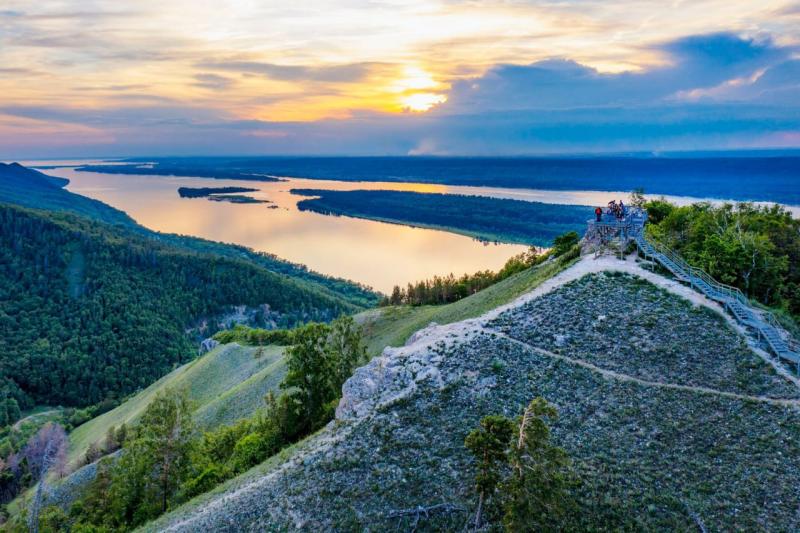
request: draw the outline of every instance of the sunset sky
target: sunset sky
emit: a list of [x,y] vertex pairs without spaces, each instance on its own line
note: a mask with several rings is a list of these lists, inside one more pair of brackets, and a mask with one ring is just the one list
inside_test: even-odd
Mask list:
[[614,1],[356,1],[66,0],[4,0],[0,5],[0,158],[193,154],[493,154],[800,147],[800,3],[774,0]]

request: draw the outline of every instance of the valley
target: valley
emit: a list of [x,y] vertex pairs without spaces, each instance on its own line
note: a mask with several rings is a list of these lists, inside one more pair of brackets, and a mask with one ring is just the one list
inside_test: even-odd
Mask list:
[[[577,245],[578,236],[558,232],[579,228],[586,208],[415,192],[288,190],[284,194],[336,199],[357,209],[416,205],[416,217],[434,216],[442,201],[463,212],[484,212],[486,202],[526,210],[491,219],[509,233],[520,220],[535,236],[548,234],[553,247],[514,256],[499,275],[472,292],[431,305],[412,283],[396,304],[364,288],[243,247],[153,231],[121,217],[115,209],[64,190],[65,183],[16,169],[5,196],[14,203],[0,204],[5,274],[25,272],[3,296],[5,320],[27,321],[10,329],[39,337],[14,337],[2,365],[6,394],[26,409],[39,405],[19,426],[10,426],[6,447],[27,450],[23,435],[39,435],[55,422],[69,428],[63,464],[45,479],[48,487],[40,508],[43,524],[62,519],[150,531],[248,530],[461,529],[475,512],[474,462],[463,442],[485,415],[516,417],[529,401],[540,396],[560,413],[550,424],[553,442],[571,458],[570,470],[578,481],[564,497],[580,511],[558,517],[560,529],[690,529],[701,524],[714,530],[796,527],[789,500],[800,471],[793,461],[799,439],[800,380],[723,309],[633,253],[625,261]],[[135,475],[146,431],[153,431],[152,407],[181,396],[190,430],[185,445],[196,451],[159,512],[149,508],[146,520],[103,509],[104,483],[112,483],[114,501],[133,503],[118,491],[126,475]],[[778,305],[781,319],[792,322],[795,244],[790,234],[797,223],[785,210],[738,206],[738,231],[758,231],[770,242],[786,242],[780,252],[764,244],[757,253],[773,253],[763,267],[741,275],[736,263],[716,262],[761,301]],[[729,207],[676,206],[657,199],[646,204],[653,215],[649,232],[687,251],[696,263],[709,256],[693,241],[734,213]],[[325,393],[333,400],[307,415],[294,399],[315,382],[297,370],[305,350],[315,351],[314,331],[338,332],[353,348],[350,371],[325,366],[339,381]],[[5,490],[22,490],[7,506],[11,524],[17,524],[34,506],[32,490],[13,478]],[[47,211],[15,206],[24,186],[32,203],[39,194]],[[321,325],[345,314],[354,316],[354,332]],[[748,498],[769,484],[768,508]],[[61,327],[47,330],[60,313],[82,317],[80,323],[61,318]],[[431,296],[445,287],[435,278],[424,285]],[[487,511],[485,526],[499,525],[498,516]],[[32,309],[31,296],[53,305]],[[11,362],[23,361],[29,372],[20,372]],[[717,238],[741,242],[723,231]]]
[[0,21],[0,533],[800,533],[800,0],[722,2],[357,0],[343,2],[90,0],[2,0]]

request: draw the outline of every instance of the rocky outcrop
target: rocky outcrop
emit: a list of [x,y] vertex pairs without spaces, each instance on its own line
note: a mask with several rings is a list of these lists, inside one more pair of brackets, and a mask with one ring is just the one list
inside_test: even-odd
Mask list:
[[217,347],[220,343],[216,340],[212,338],[205,338],[200,344],[198,351],[198,355],[201,356]]
[[336,411],[336,419],[342,421],[352,421],[363,417],[372,411],[401,400],[416,392],[422,383],[428,387],[441,388],[459,376],[441,372],[441,365],[447,352],[444,348],[479,333],[480,325],[471,320],[443,326],[433,322],[425,328],[414,333],[403,347],[387,347],[380,356],[373,359],[366,365],[356,370],[343,386],[343,394]]

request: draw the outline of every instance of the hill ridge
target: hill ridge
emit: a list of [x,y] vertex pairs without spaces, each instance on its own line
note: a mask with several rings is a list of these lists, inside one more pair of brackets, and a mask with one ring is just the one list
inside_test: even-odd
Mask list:
[[[609,383],[596,382],[595,387],[617,389],[631,386],[657,389],[654,394],[665,401],[707,405],[712,412],[716,403],[733,403],[741,408],[756,409],[761,405],[770,410],[770,420],[775,417],[797,418],[800,399],[798,382],[762,350],[750,343],[745,347],[741,330],[719,306],[684,286],[646,270],[632,261],[624,262],[609,258],[584,259],[530,292],[479,317],[441,326],[435,324],[416,332],[403,347],[387,347],[380,356],[361,368],[345,383],[335,422],[297,447],[295,454],[281,463],[281,459],[272,460],[224,486],[213,494],[201,497],[144,529],[177,531],[224,527],[231,530],[293,526],[302,529],[341,526],[342,513],[324,511],[325,518],[307,513],[310,503],[322,504],[319,498],[336,487],[320,491],[312,488],[324,482],[320,478],[333,482],[348,477],[346,472],[328,471],[332,464],[372,464],[373,471],[383,463],[380,456],[362,460],[354,459],[351,440],[363,440],[410,404],[429,402],[431,410],[442,404],[426,396],[448,394],[454,385],[467,379],[470,396],[480,403],[484,395],[506,394],[500,386],[500,377],[464,369],[458,350],[473,343],[497,347],[490,353],[501,354],[507,350],[502,343],[518,347],[551,361],[571,364]],[[731,342],[738,338],[743,350],[755,352],[766,364],[753,372],[764,374],[763,383],[754,385],[776,394],[757,394],[663,381],[657,382],[529,345],[502,332],[502,320],[508,313],[523,312],[525,306],[579,283],[592,283],[589,277],[608,273],[634,274],[641,280],[712,312],[716,324],[733,326]],[[386,520],[385,515],[362,515],[365,506],[345,499],[342,503],[363,520]],[[395,430],[387,429],[387,435],[410,432],[415,435],[421,429],[399,426]],[[282,488],[296,482],[301,483],[290,495],[277,496]],[[429,503],[445,497],[427,486]],[[406,465],[403,478],[413,475],[414,466]],[[312,496],[302,492],[302,483],[309,483],[305,489],[320,493]],[[672,520],[689,522],[690,517],[675,515]],[[389,472],[398,465],[384,458]],[[457,365],[459,373],[448,372],[448,364]],[[381,497],[380,502],[401,498],[396,495]],[[359,467],[339,466],[344,469],[355,468],[352,475],[357,476]],[[372,501],[377,497],[361,495],[359,499]],[[704,449],[692,449],[694,455],[706,453]],[[563,404],[558,408],[570,410],[577,407]],[[449,497],[458,497],[463,494],[460,488]],[[381,487],[384,493],[393,492],[391,487]],[[438,445],[425,441],[426,446],[434,449]],[[423,456],[415,462],[426,464]],[[732,388],[742,387],[731,381]],[[507,413],[500,405],[489,402]]]

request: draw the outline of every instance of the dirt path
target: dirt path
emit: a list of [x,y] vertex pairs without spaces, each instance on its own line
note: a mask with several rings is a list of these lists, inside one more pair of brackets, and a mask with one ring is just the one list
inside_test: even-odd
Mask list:
[[586,361],[554,353],[513,338],[499,331],[487,328],[482,330],[488,334],[493,335],[497,338],[501,338],[516,345],[544,356],[566,362],[592,371],[601,375],[605,378],[626,382],[630,382],[649,387],[655,387],[715,395],[733,399],[765,403],[776,405],[794,407],[800,407],[800,399],[781,399],[764,396],[758,396],[746,395],[722,391],[706,387],[694,386],[646,380],[629,375],[610,370],[604,369]]
[[412,336],[409,345],[420,341],[427,344],[452,337],[461,337],[471,334],[484,327],[485,323],[497,317],[504,312],[521,306],[551,292],[572,281],[578,280],[588,274],[612,271],[626,273],[642,278],[653,284],[685,299],[696,305],[707,307],[723,317],[731,327],[745,338],[750,349],[763,360],[773,367],[777,373],[800,388],[800,379],[767,352],[759,347],[755,339],[725,311],[721,305],[689,287],[643,268],[636,260],[636,256],[632,254],[624,261],[615,257],[605,256],[595,258],[591,255],[585,256],[576,264],[544,282],[533,290],[502,306],[496,308],[479,317],[441,326],[437,325],[421,330]]
[[49,415],[60,412],[58,409],[54,409],[50,410],[44,411],[32,414],[21,419],[14,423],[12,427],[13,430],[19,430],[22,424],[26,421],[40,417]]

